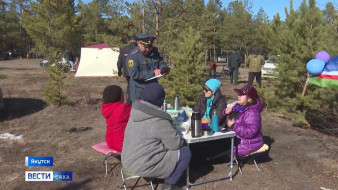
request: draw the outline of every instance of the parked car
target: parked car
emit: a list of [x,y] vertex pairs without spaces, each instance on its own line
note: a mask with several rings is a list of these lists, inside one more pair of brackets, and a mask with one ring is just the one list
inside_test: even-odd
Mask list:
[[220,63],[225,63],[227,59],[225,55],[218,55],[217,58],[217,62]]
[[5,59],[6,60],[10,58],[10,56],[8,52],[0,50],[0,59]]
[[277,74],[279,74],[275,72],[277,71],[275,71],[278,65],[278,64],[275,60],[275,58],[276,57],[272,56],[268,58],[269,59],[265,61],[265,63],[261,69],[262,77],[266,79],[267,78],[277,78]]
[[40,62],[40,66],[43,67],[48,67],[48,59],[42,59]]
[[19,58],[20,56],[20,49],[13,49],[11,52],[11,57],[14,58]]

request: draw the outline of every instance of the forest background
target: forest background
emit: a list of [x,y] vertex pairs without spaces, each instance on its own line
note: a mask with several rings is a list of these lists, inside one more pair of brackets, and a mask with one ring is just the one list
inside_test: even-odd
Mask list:
[[[304,0],[296,11],[293,7],[293,1],[290,0],[290,6],[285,8],[286,18],[283,22],[277,13],[270,21],[262,8],[255,16],[252,12],[252,0],[231,1],[227,6],[223,6],[220,0],[211,0],[206,3],[202,0],[142,0],[131,2],[120,0],[113,1],[105,0],[95,0],[87,4],[79,0],[77,5],[73,0],[14,0],[10,1],[0,0],[0,50],[19,50],[21,56],[32,55],[48,58],[52,62],[57,62],[61,52],[66,51],[80,52],[80,47],[103,42],[121,47],[128,44],[130,38],[139,32],[156,34],[156,45],[172,69],[171,73],[167,78],[160,81],[166,87],[169,99],[176,95],[180,95],[183,104],[191,106],[195,101],[200,91],[201,85],[205,80],[204,72],[207,62],[215,59],[216,55],[230,53],[233,48],[239,48],[244,61],[253,49],[259,49],[263,56],[278,55],[278,78],[272,81],[258,90],[267,103],[270,110],[280,112],[291,118],[295,126],[311,127],[332,135],[338,135],[338,91],[333,89],[326,89],[315,86],[309,85],[303,97],[302,92],[307,76],[305,65],[318,51],[325,50],[332,56],[338,55],[338,12],[333,3],[329,2],[324,10],[320,10],[316,5],[315,0]],[[60,72],[55,68],[49,68],[51,83],[46,86],[45,94],[47,101],[51,104],[63,105],[67,103],[66,86],[58,82],[66,79],[68,75]]]

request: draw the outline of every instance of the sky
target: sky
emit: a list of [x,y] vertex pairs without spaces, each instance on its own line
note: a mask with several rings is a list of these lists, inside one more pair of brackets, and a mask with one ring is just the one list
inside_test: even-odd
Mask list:
[[[286,16],[284,7],[285,8],[286,6],[289,12],[290,8],[290,0],[250,0],[254,3],[253,4],[252,10],[254,15],[256,15],[259,9],[262,7],[267,15],[269,16],[269,20],[272,20],[274,15],[279,14],[281,18],[281,20],[285,20]],[[327,2],[332,2],[336,9],[338,8],[338,0],[316,0],[316,4],[321,10],[325,9],[325,6]],[[293,7],[295,10],[299,10],[298,9],[301,4],[302,0],[293,0]],[[233,1],[234,0],[221,0],[223,4],[223,7],[227,7],[229,3]],[[307,2],[308,4],[308,0],[306,0]]]
[[[286,16],[284,8],[287,7],[289,12],[290,2],[290,0],[251,0],[252,3],[253,1],[253,5],[252,10],[254,15],[256,15],[259,9],[262,7],[267,15],[269,16],[269,20],[272,20],[274,15],[279,14],[281,18],[281,20],[285,20]],[[336,9],[338,8],[338,0],[316,0],[317,8],[318,6],[321,10],[325,9],[325,6],[327,2],[332,2]],[[293,6],[295,10],[299,10],[298,9],[300,5],[303,0],[293,0]],[[228,6],[229,2],[231,2],[234,0],[221,0],[223,5],[223,8],[226,8]],[[85,3],[91,2],[91,0],[81,0]],[[137,0],[126,0],[130,2],[136,1]],[[209,0],[205,0],[207,4],[207,2]],[[308,4],[308,0],[306,0],[307,2]],[[77,3],[77,1],[74,2]]]

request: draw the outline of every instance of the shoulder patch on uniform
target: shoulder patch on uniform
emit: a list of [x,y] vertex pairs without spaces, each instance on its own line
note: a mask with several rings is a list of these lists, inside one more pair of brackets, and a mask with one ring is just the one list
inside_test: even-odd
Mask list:
[[131,52],[131,55],[133,55],[137,53],[138,51],[137,47],[135,50]]
[[134,61],[131,59],[128,60],[128,65],[129,67],[133,67],[134,65]]

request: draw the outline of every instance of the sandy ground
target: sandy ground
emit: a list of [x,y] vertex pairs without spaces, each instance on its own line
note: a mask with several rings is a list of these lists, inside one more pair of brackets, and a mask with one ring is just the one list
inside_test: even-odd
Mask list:
[[[126,85],[123,78],[73,78],[69,94],[71,105],[56,107],[47,105],[43,96],[43,90],[48,81],[48,73],[39,66],[39,59],[18,59],[6,61],[0,60],[0,86],[3,91],[5,108],[0,113],[0,134],[5,133],[19,134],[24,136],[21,140],[0,140],[0,189],[119,189],[121,178],[119,172],[121,165],[116,166],[106,177],[102,161],[104,156],[94,151],[91,146],[104,140],[105,128],[105,122],[101,115],[101,95],[104,87],[110,84],[119,84],[125,89]],[[327,136],[315,131],[293,127],[290,121],[278,113],[272,113],[266,109],[262,112],[264,140],[270,147],[269,153],[263,156],[258,160],[261,171],[257,171],[254,165],[246,164],[243,168],[243,174],[236,171],[233,181],[224,180],[191,187],[191,189],[220,189],[315,189],[338,189],[338,138]],[[223,146],[229,149],[228,142],[219,142],[212,148],[201,145],[192,146],[193,158],[191,168],[191,181],[197,181],[226,174],[230,171],[226,164],[227,159],[222,158],[207,162],[205,158],[223,150]],[[25,182],[25,171],[73,171],[73,182]],[[25,167],[25,156],[52,156],[54,160],[54,167]],[[231,103],[236,97],[232,89],[236,86],[231,85],[226,78],[222,78],[222,91]],[[240,68],[240,87],[247,81],[247,69]],[[136,189],[149,189],[141,179]],[[161,189],[161,179],[156,184],[156,189]],[[184,179],[179,183],[184,187]],[[110,165],[115,160],[110,159]],[[130,186],[136,181],[130,181]]]

